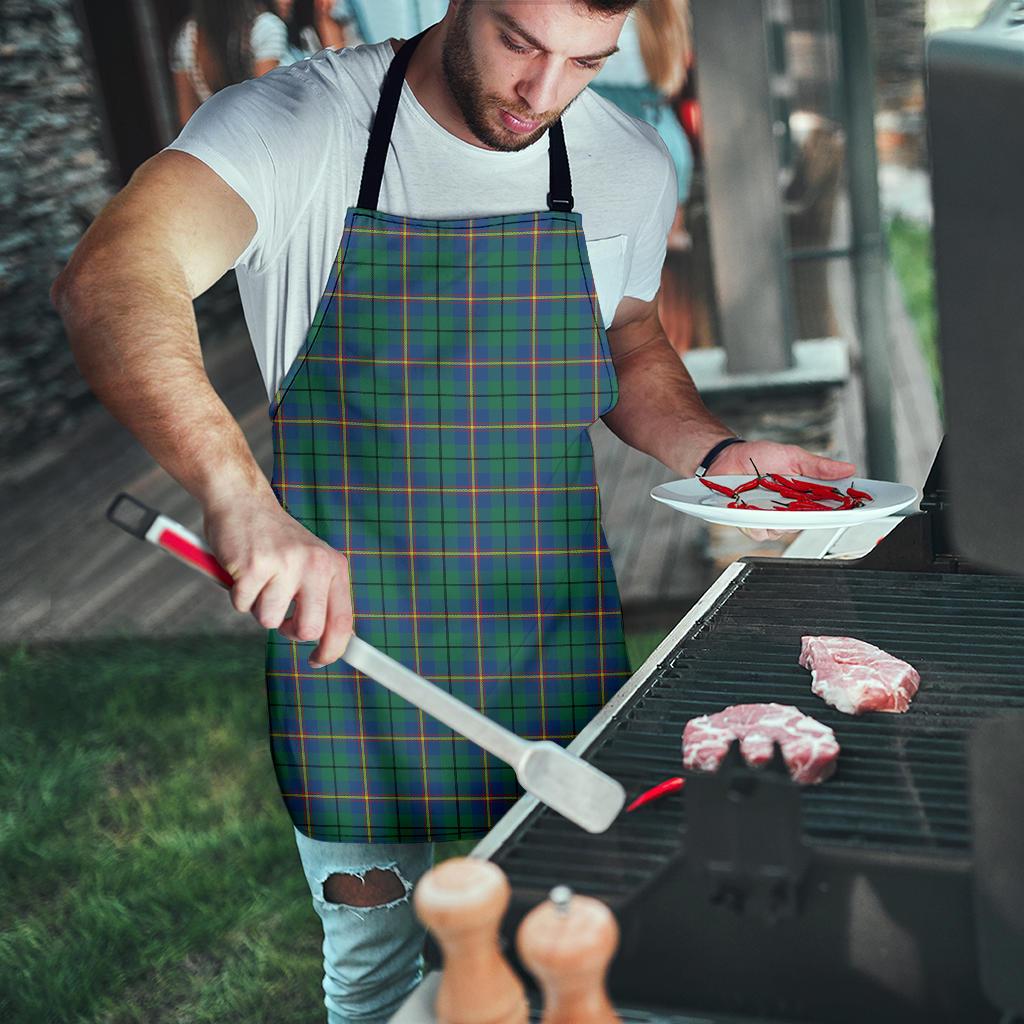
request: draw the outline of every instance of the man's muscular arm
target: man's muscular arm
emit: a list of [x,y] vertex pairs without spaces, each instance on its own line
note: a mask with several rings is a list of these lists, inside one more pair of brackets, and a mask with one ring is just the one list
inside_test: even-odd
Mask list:
[[626,296],[621,300],[608,333],[609,344],[619,383],[619,399],[613,410],[603,418],[609,428],[628,444],[654,457],[682,477],[693,475],[699,459],[719,440],[732,436],[732,432],[706,408],[686,367],[670,345],[660,321],[657,297],[649,302]]
[[[251,240],[258,224],[248,205],[200,160],[178,151],[165,151],[145,163],[91,225],[52,288],[51,298],[63,319],[78,367],[96,395],[166,470],[202,504],[207,541],[235,581],[231,596],[235,608],[294,639],[321,641],[310,660],[324,665],[340,657],[352,628],[347,561],[297,523],[281,509],[242,432],[211,385],[204,368],[192,302],[228,270]],[[296,614],[284,619],[293,598]]]
[[[619,382],[619,402],[603,419],[610,429],[628,444],[658,459],[681,477],[692,476],[704,455],[719,441],[734,434],[706,408],[688,371],[669,343],[658,315],[658,296],[647,302],[628,296],[621,301],[607,336]],[[819,479],[837,479],[855,472],[853,464],[826,459],[799,447],[766,441],[730,445],[713,463],[714,474],[752,474],[751,457],[763,472],[794,473]]]

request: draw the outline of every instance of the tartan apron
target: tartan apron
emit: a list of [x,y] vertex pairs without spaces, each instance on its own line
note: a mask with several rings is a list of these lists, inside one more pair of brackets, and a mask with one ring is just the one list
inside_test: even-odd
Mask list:
[[[560,121],[550,129],[551,183],[547,211],[457,220],[428,220],[379,212],[377,202],[402,81],[418,36],[405,44],[389,68],[369,141],[358,205],[348,209],[339,251],[303,347],[271,404],[275,455],[272,486],[285,511],[349,559],[356,634],[525,738],[569,742],[629,676],[617,586],[602,526],[588,427],[618,399],[616,379],[596,299],[580,214],[571,211],[569,168]],[[442,841],[481,835],[492,827],[520,795],[513,770],[342,662],[314,670],[305,662],[310,650],[270,630],[266,665],[272,758],[284,801],[296,828],[313,839],[356,842]]]

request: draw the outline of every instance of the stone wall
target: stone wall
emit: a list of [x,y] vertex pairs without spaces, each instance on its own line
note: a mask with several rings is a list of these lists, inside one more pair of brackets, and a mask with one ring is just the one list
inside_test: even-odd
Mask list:
[[[60,319],[49,303],[49,287],[87,228],[117,187],[106,153],[98,93],[89,67],[82,34],[72,14],[72,0],[0,0],[0,467],[30,455],[40,445],[73,429],[97,403],[75,365]],[[224,327],[238,323],[241,313],[234,274],[230,272],[195,303],[203,343],[215,344]]]
[[70,0],[0,0],[0,299],[0,461],[14,459],[48,436],[71,429],[91,402],[87,386],[76,371],[59,319],[49,304],[48,288],[90,221],[112,193],[109,165],[104,155],[98,113],[80,31],[72,17]]

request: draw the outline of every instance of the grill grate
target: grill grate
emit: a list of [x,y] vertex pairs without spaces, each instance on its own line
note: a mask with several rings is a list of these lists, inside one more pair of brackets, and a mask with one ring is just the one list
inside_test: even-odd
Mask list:
[[[804,830],[808,845],[965,860],[970,846],[965,743],[972,724],[984,718],[1024,708],[1024,580],[995,576],[873,571],[840,566],[771,562],[749,562],[714,607],[663,661],[588,749],[586,758],[622,782],[631,798],[655,782],[681,772],[680,738],[685,721],[731,704],[772,701],[793,705],[834,729],[842,747],[837,774],[824,784],[801,791]],[[492,857],[517,885],[540,890],[565,881],[608,900],[640,888],[677,849],[685,827],[685,791],[620,819],[605,835],[588,836],[552,812],[541,809],[525,822]],[[852,717],[837,712],[810,692],[810,674],[797,664],[802,634],[855,636],[913,664],[922,676],[921,688],[907,714]]]

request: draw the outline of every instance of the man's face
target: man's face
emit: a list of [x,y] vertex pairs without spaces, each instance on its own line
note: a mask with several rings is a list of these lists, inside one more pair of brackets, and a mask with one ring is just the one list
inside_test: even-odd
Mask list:
[[486,146],[500,150],[520,150],[537,140],[599,71],[606,57],[615,50],[625,15],[597,16],[580,3],[560,0],[538,3],[533,0],[460,0],[452,15],[443,50],[443,69],[447,85],[472,133]]

